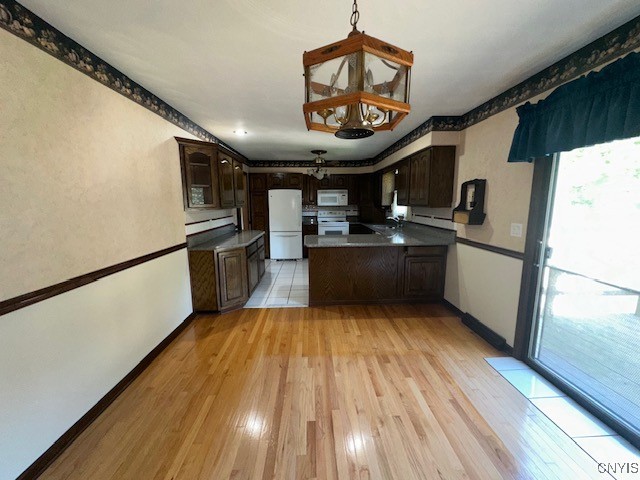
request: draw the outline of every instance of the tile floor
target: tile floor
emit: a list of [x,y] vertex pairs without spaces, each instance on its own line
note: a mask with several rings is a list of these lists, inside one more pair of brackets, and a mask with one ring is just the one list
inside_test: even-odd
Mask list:
[[[526,397],[544,414],[569,436],[588,454],[597,462],[604,464],[629,463],[640,462],[640,452],[619,436],[612,430],[590,414],[524,363],[509,357],[485,358],[493,368]],[[609,471],[610,475],[619,480],[630,478],[640,478],[637,472],[613,472]]]
[[274,261],[266,260],[266,270],[265,274],[244,308],[307,307],[309,299],[308,260],[300,260]]

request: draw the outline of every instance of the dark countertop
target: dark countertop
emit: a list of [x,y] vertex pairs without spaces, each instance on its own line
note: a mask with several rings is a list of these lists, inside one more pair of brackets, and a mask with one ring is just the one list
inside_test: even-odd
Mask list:
[[187,249],[191,251],[224,251],[239,248],[247,247],[261,237],[265,235],[265,231],[253,230],[248,230],[237,233],[234,233],[218,237]]
[[379,247],[424,246],[442,246],[454,244],[456,235],[455,231],[450,231],[414,224],[410,225],[406,224],[402,229],[393,229],[383,225],[362,224],[373,230],[376,234],[333,235],[307,235],[304,239],[305,246],[309,248],[338,247]]

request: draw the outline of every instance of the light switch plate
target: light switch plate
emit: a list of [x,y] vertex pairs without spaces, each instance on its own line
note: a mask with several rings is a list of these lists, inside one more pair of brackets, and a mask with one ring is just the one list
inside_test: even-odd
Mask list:
[[513,237],[522,237],[522,231],[523,225],[518,223],[511,223],[511,228],[510,235]]

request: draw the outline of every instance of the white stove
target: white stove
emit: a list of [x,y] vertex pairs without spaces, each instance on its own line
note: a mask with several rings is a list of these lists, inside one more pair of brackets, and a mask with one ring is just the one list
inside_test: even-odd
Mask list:
[[318,235],[349,235],[349,224],[347,221],[346,212],[337,210],[320,210],[317,215],[318,221]]

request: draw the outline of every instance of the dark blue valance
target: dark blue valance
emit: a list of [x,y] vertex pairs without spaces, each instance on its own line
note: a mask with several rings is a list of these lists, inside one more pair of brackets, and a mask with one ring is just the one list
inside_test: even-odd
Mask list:
[[558,88],[545,99],[535,104],[527,103],[517,108],[520,121],[515,133],[508,160],[510,162],[531,161],[535,158],[616,140],[640,136],[640,53],[632,53],[606,66],[601,71],[590,73]]

